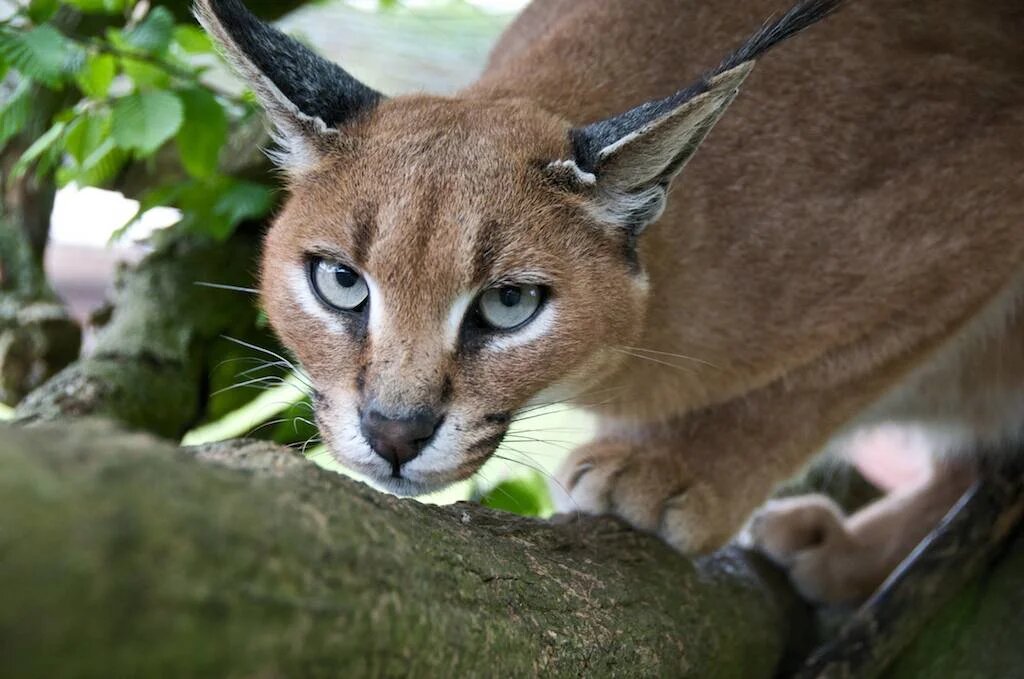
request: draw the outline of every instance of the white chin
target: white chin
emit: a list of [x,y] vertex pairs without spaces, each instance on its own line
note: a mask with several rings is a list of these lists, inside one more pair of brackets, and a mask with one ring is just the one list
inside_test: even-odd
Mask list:
[[373,477],[371,481],[381,489],[398,496],[409,497],[429,494],[440,491],[449,486],[452,482],[448,481],[430,482],[390,476],[386,477]]

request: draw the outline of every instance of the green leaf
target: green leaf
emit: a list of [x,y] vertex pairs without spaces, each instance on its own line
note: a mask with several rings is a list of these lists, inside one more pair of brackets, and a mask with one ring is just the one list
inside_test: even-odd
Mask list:
[[155,64],[142,60],[129,57],[124,57],[120,60],[123,73],[130,78],[137,88],[166,89],[170,87],[172,80],[171,75],[163,68]]
[[23,79],[15,88],[9,97],[0,104],[0,148],[11,138],[22,131],[29,122],[32,106],[32,100],[31,96],[32,84],[29,80]]
[[113,55],[99,53],[90,55],[87,59],[83,67],[76,76],[76,81],[83,93],[90,97],[97,99],[103,99],[107,94],[116,74],[117,66],[117,60]]
[[118,147],[112,138],[107,138],[83,161],[74,179],[79,185],[100,187],[105,185],[115,177],[128,159],[127,153]]
[[59,5],[58,0],[30,0],[28,7],[28,15],[32,22],[36,24],[42,24],[51,18],[56,11]]
[[35,140],[21,156],[12,168],[10,173],[12,177],[17,178],[23,175],[24,173],[32,163],[38,160],[59,141],[66,127],[66,123],[62,122],[58,122],[52,126],[45,133]]
[[178,93],[184,105],[185,119],[176,139],[182,164],[191,175],[198,178],[208,178],[216,173],[220,152],[227,138],[228,122],[224,109],[214,96],[208,91],[199,88],[182,91]]
[[114,140],[120,148],[135,151],[144,156],[150,155],[177,133],[182,124],[184,115],[183,107],[180,99],[172,93],[164,91],[152,91],[132,94],[117,100],[112,111],[112,134]]
[[525,477],[506,480],[498,484],[480,500],[481,504],[492,508],[527,516],[535,517],[549,514],[552,509],[552,505],[545,481],[540,475],[535,473]]
[[64,147],[69,156],[79,165],[83,165],[86,161],[109,137],[111,121],[110,111],[91,112],[80,115],[69,123],[64,138]]
[[233,233],[236,226],[244,220],[258,218],[267,214],[274,205],[274,192],[270,187],[252,182],[233,180],[220,194],[213,206],[213,213],[223,220],[209,225],[206,232],[218,239],[225,239]]
[[161,53],[167,49],[173,36],[175,22],[173,16],[167,8],[161,6],[157,6],[149,12],[143,20],[124,34],[125,41],[130,46],[140,51],[156,54]]
[[66,39],[59,31],[48,25],[43,25],[25,32],[15,32],[8,30],[0,30],[0,59],[26,76],[51,86],[57,86],[69,75],[73,74],[80,66],[84,52],[79,46]]
[[63,0],[68,4],[77,8],[86,13],[105,13],[110,14],[122,12],[126,8],[126,3],[133,0]]
[[202,54],[209,53],[214,51],[213,44],[208,35],[202,30],[194,26],[186,25],[179,25],[175,27],[173,35],[174,42],[184,51],[190,54]]

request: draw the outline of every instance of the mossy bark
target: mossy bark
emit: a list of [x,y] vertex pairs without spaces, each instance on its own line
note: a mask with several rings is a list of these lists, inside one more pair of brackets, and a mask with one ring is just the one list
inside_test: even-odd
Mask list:
[[466,505],[434,507],[382,495],[267,444],[253,443],[196,451],[180,450],[140,435],[121,434],[101,423],[83,421],[71,427],[0,428],[0,576],[5,598],[0,610],[0,677],[183,676],[618,676],[773,677],[795,620],[792,595],[782,581],[737,550],[695,564],[673,553],[657,541],[610,521],[580,520],[558,526]]
[[[104,421],[81,420],[71,425],[0,429],[0,677],[209,676],[668,676],[749,678],[787,676],[786,656],[808,633],[806,612],[776,572],[734,548],[706,560],[690,561],[614,521],[585,519],[554,525],[467,505],[436,507],[384,496],[264,442],[237,442],[199,449],[178,449],[141,434],[125,434]],[[1017,676],[1024,662],[1018,631],[1024,623],[1024,535],[1020,531],[986,572],[947,604],[885,676],[894,678],[936,676],[964,679]]]
[[117,277],[109,318],[98,333],[92,353],[69,366],[19,404],[15,414],[24,421],[53,420],[71,416],[104,415],[135,427],[173,438],[180,436],[205,415],[211,372],[224,354],[225,336],[259,342],[268,341],[266,332],[256,327],[258,315],[252,295],[200,286],[201,282],[250,286],[257,258],[257,239],[244,230],[223,244],[189,236],[178,238],[132,267],[122,268]]
[[1019,531],[997,560],[981,575],[954,596],[885,675],[888,679],[915,679],[919,677],[941,677],[945,679],[992,679],[1024,676],[1024,553],[1024,531]]

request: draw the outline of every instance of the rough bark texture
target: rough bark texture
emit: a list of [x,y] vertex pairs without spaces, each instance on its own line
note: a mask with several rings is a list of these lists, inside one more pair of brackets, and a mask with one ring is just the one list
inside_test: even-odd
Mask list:
[[923,677],[940,677],[944,679],[991,679],[1024,676],[1024,644],[1021,637],[1024,626],[1024,531],[1018,529],[1015,538],[1006,546],[1001,557],[957,594],[928,624],[926,629],[885,675],[889,679],[917,679]]
[[80,327],[68,316],[66,307],[51,298],[27,299],[0,291],[0,403],[14,405],[33,389],[39,386],[78,356],[81,341]]
[[5,595],[0,611],[0,676],[241,676],[609,676],[771,677],[784,652],[794,616],[788,588],[738,551],[693,564],[653,540],[607,520],[552,525],[466,505],[442,508],[386,497],[263,443],[189,452],[92,422],[62,428],[0,429],[0,577]]
[[17,408],[17,416],[27,421],[59,419],[68,416],[105,415],[133,426],[169,437],[179,437],[204,415],[211,371],[224,355],[222,335],[265,342],[265,333],[256,328],[257,315],[254,300],[248,295],[200,286],[198,282],[251,285],[257,250],[257,240],[243,231],[224,244],[183,238],[144,259],[137,266],[120,271],[116,282],[110,318],[98,334],[93,354],[76,362],[27,397]]
[[[5,600],[0,609],[0,676],[34,677],[185,676],[631,676],[760,677],[787,676],[799,663],[792,651],[808,641],[806,612],[777,574],[736,549],[695,563],[676,555],[655,540],[608,520],[582,520],[553,525],[466,505],[439,508],[382,495],[263,442],[242,442],[185,451],[146,437],[120,432],[105,422],[84,420],[70,426],[0,427],[0,575]],[[971,679],[1018,676],[1024,660],[1018,633],[1024,623],[1024,533],[1018,533],[984,573],[945,605],[884,676]],[[874,673],[821,676],[879,676]]]

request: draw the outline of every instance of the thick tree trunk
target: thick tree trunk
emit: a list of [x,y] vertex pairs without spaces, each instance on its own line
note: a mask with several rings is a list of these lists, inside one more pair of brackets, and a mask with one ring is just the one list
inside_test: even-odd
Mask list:
[[260,442],[184,452],[140,435],[122,435],[103,423],[83,422],[70,427],[0,428],[0,576],[5,598],[0,610],[0,676],[270,677],[309,676],[608,676],[772,677],[784,653],[798,610],[786,585],[736,550],[693,564],[651,539],[613,522],[584,520],[557,526],[467,505],[439,508],[385,496]]

